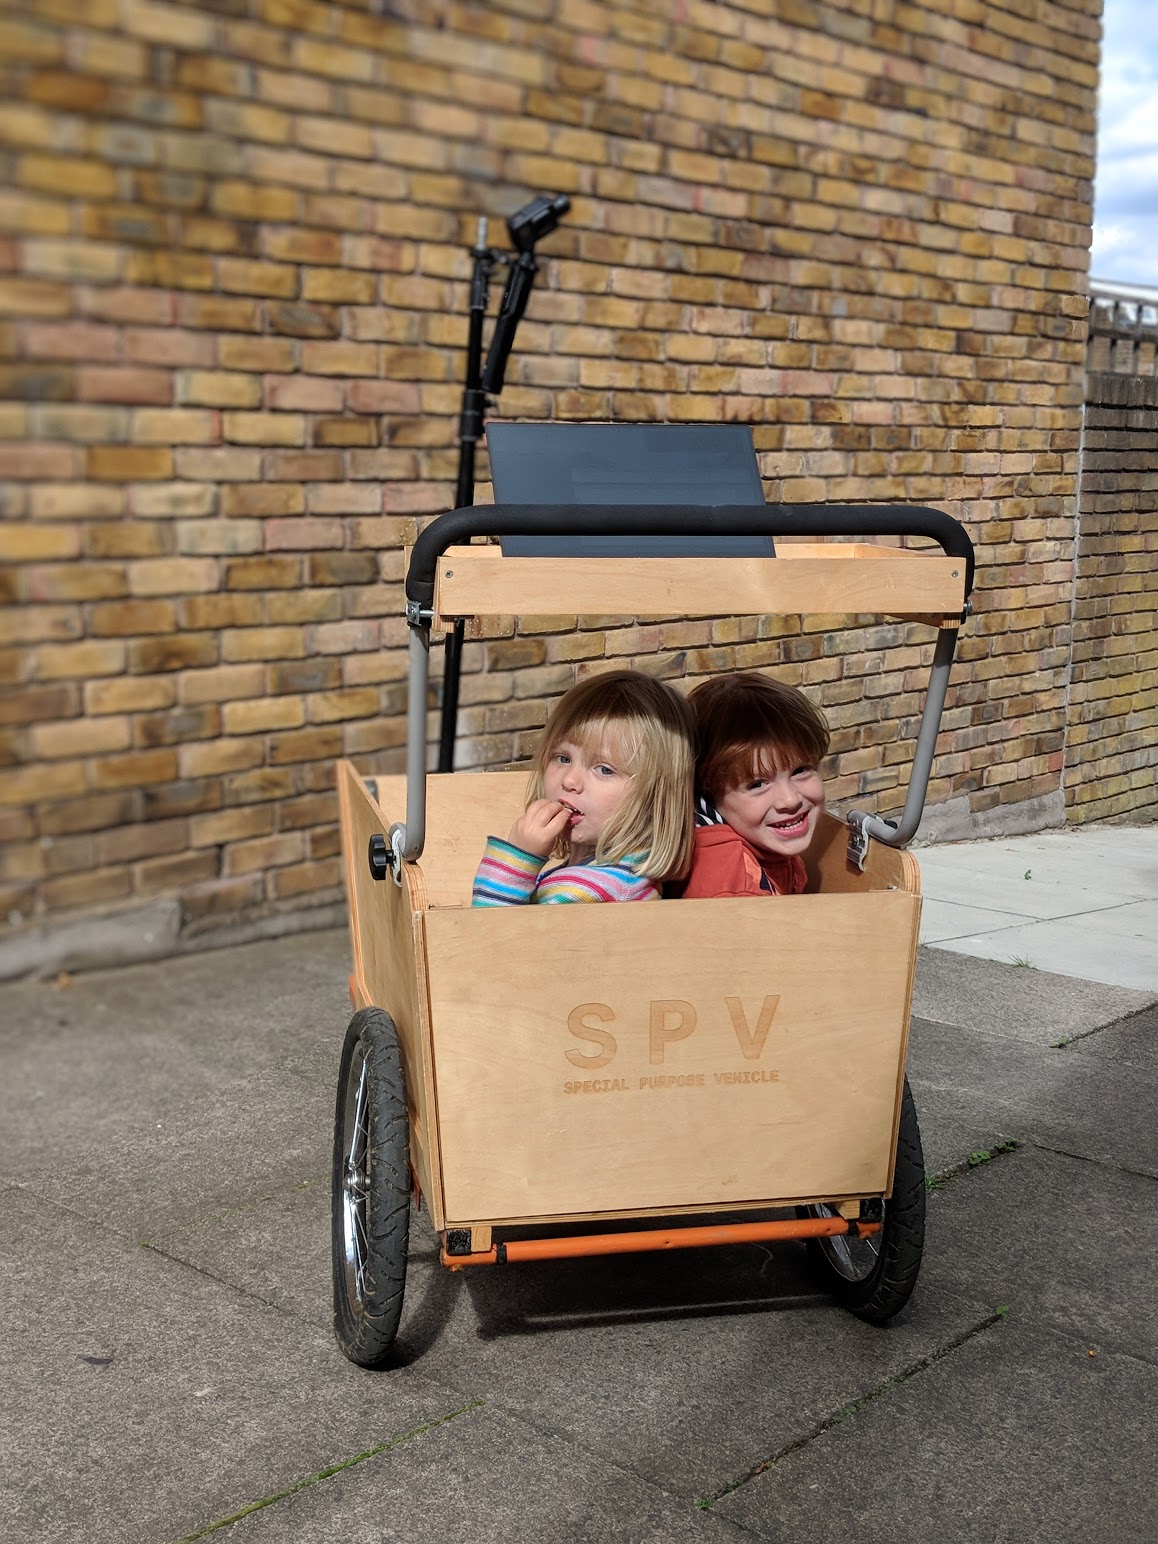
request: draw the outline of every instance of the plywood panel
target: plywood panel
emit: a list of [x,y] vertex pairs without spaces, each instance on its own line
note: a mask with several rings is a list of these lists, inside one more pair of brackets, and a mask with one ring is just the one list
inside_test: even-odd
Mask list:
[[459,547],[445,554],[436,568],[435,612],[439,617],[577,613],[649,616],[683,616],[805,613],[960,616],[964,598],[964,562],[960,559],[888,548],[875,550],[872,557],[848,553],[838,544],[795,544],[783,547],[777,558],[651,559],[630,563],[588,558],[498,558],[481,548]]
[[809,891],[813,893],[851,893],[862,894],[875,890],[900,889],[913,894],[920,894],[919,866],[910,853],[870,840],[863,873],[847,860],[848,825],[826,811],[821,814],[813,841],[804,859],[809,875]]
[[[419,863],[429,906],[470,905],[472,883],[489,834],[506,838],[513,822],[522,811],[529,772],[468,772],[428,775],[427,780],[426,844]],[[378,800],[386,824],[405,820],[406,777],[394,775],[377,779]]]
[[427,948],[447,1223],[650,1209],[662,1210],[881,1192],[889,1183],[916,942],[919,898],[901,892],[653,903],[645,905],[428,911]]
[[411,1123],[411,1158],[435,1226],[443,1225],[438,1140],[422,926],[426,897],[421,871],[411,865],[404,866],[402,887],[389,878],[376,882],[369,873],[367,851],[371,834],[386,833],[388,823],[351,763],[341,761],[337,773],[347,898],[353,948],[355,988],[359,1006],[378,1006],[389,1013],[397,1026],[403,1055]]

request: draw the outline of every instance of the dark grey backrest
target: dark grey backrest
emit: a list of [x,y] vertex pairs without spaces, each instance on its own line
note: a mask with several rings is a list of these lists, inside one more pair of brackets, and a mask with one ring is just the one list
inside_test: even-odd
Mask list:
[[[621,424],[488,422],[486,433],[496,504],[583,504],[764,505],[764,497],[750,427],[739,424]],[[772,536],[570,536],[506,536],[501,539],[503,554],[511,556],[774,556]]]

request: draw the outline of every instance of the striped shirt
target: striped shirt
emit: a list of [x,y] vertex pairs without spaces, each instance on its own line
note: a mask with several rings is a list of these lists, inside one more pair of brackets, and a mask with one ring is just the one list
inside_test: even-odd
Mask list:
[[659,899],[658,886],[635,871],[646,855],[642,853],[631,854],[619,863],[598,865],[593,862],[561,865],[542,873],[548,858],[540,857],[496,837],[490,836],[473,884],[472,906],[634,901]]

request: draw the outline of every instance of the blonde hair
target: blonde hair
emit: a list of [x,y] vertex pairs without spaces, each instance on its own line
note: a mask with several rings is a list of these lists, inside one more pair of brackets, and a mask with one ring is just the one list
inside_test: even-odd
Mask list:
[[[529,783],[526,804],[544,797],[544,771],[559,744],[570,743],[595,754],[613,739],[630,782],[623,800],[598,837],[593,861],[609,865],[641,852],[645,855],[636,872],[653,880],[684,877],[690,865],[693,841],[694,724],[689,703],[678,690],[653,677],[634,670],[616,670],[587,678],[573,686],[558,700],[547,719]],[[570,845],[564,836],[555,851],[566,858]]]

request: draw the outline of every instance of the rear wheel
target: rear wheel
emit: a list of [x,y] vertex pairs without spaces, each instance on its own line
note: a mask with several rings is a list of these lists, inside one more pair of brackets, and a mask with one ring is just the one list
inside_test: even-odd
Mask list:
[[[814,1268],[829,1292],[843,1305],[868,1322],[883,1324],[895,1316],[908,1302],[919,1273],[923,1249],[925,1214],[925,1177],[920,1131],[907,1078],[904,1083],[892,1197],[883,1203],[883,1222],[880,1231],[862,1240],[841,1235],[809,1240],[809,1251]],[[796,1208],[801,1217],[831,1217],[839,1214],[827,1203]]]
[[368,1368],[384,1366],[396,1335],[401,1313],[407,1259],[410,1195],[409,1132],[402,1061],[396,1028],[390,1016],[376,1007],[356,1012],[348,1027],[341,1059],[337,1096],[332,1183],[332,1256],[335,1334],[342,1350],[351,1361]]

